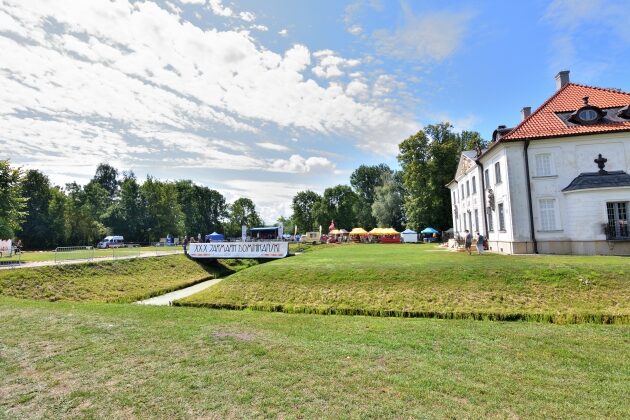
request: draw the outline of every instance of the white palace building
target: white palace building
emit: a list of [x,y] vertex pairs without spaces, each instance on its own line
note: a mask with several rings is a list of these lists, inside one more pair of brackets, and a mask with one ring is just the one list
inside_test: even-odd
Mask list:
[[447,186],[451,191],[453,225],[456,235],[462,236],[466,229],[484,234],[492,251],[513,254],[540,253],[556,254],[611,255],[630,255],[630,234],[628,223],[630,204],[630,94],[614,89],[592,87],[569,82],[569,71],[562,71],[556,77],[557,91],[533,113],[529,107],[523,108],[521,122],[514,128],[498,127],[487,150],[463,151],[454,179]]

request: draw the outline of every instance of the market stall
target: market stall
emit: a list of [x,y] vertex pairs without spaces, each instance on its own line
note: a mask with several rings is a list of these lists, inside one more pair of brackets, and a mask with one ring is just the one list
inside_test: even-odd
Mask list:
[[427,227],[420,232],[423,236],[423,241],[426,242],[438,242],[439,240],[440,232],[437,230],[431,227]]
[[367,238],[369,234],[365,229],[361,228],[353,228],[349,233],[349,237],[352,242],[363,242],[367,241]]
[[418,235],[416,231],[409,229],[407,229],[401,233],[401,241],[404,243],[417,243],[418,241]]
[[382,243],[400,243],[400,233],[394,229],[392,228],[385,228],[381,230],[381,234],[380,241]]

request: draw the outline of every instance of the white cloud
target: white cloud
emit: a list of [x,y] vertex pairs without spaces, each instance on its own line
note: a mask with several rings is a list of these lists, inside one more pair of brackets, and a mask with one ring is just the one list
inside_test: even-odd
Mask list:
[[626,65],[618,60],[627,55],[622,52],[630,43],[630,10],[625,3],[607,2],[600,0],[583,1],[567,0],[554,0],[549,5],[542,20],[551,25],[555,32],[550,44],[552,51],[549,62],[551,71],[556,72],[562,69],[571,69],[574,73],[579,74],[580,80],[584,83],[596,82],[599,76],[611,68]]
[[292,198],[300,191],[309,190],[318,191],[319,189],[317,185],[289,182],[255,181],[241,179],[225,181],[225,188],[220,188],[221,192],[225,194],[229,201],[233,201],[241,197],[246,197],[252,199],[256,204],[257,210],[265,222],[269,224],[274,224],[279,216],[288,216],[292,214],[291,206]]
[[341,77],[345,74],[344,70],[355,67],[361,64],[360,60],[356,59],[346,59],[341,57],[331,50],[320,50],[313,53],[313,55],[318,61],[318,65],[313,68],[313,72],[317,77],[328,79]]
[[333,169],[335,165],[329,159],[322,157],[313,157],[305,158],[299,155],[291,155],[289,159],[278,159],[272,162],[270,169],[272,171],[292,173],[307,173],[317,169]]
[[223,6],[222,1],[220,0],[208,0],[209,5],[212,12],[217,15],[220,16],[226,17],[230,17],[234,15],[234,12],[228,7]]
[[352,25],[349,29],[348,27],[348,32],[352,34],[353,35],[360,35],[363,31],[362,27],[358,25],[354,24],[356,25]]
[[256,18],[255,14],[251,12],[241,12],[240,11],[239,16],[243,21],[248,22],[253,22]]
[[249,28],[251,29],[260,30],[258,31],[265,32],[269,30],[269,28],[268,27],[264,25],[259,25],[253,25]]
[[289,148],[283,145],[278,144],[269,142],[258,142],[260,143],[256,143],[259,147],[270,150],[279,151],[287,151],[290,149]]
[[[342,57],[333,52],[311,52],[306,46],[297,44],[281,52],[270,51],[245,30],[203,29],[184,19],[176,9],[161,7],[152,1],[67,0],[61,8],[53,2],[25,2],[18,0],[4,0],[0,5],[0,50],[4,53],[0,70],[0,151],[11,151],[10,157],[14,163],[35,166],[60,179],[82,173],[87,180],[99,162],[107,161],[121,168],[173,171],[189,168],[301,173],[335,170],[334,162],[324,157],[294,155],[284,159],[261,159],[251,137],[286,131],[288,137],[306,139],[313,135],[340,138],[377,153],[395,153],[395,145],[418,127],[411,116],[391,111],[385,102],[363,95],[362,85],[334,83],[323,85],[309,77],[314,61],[328,73],[358,71],[359,61]],[[213,0],[206,4],[215,13],[241,20],[241,16],[219,1]]]
[[350,96],[363,96],[367,94],[368,90],[368,85],[362,82],[357,80],[353,80],[347,85],[346,89],[346,93]]
[[440,11],[436,12],[429,12],[417,17],[403,2],[404,24],[393,31],[382,29],[374,32],[373,36],[379,53],[386,56],[413,61],[424,61],[428,60],[441,61],[452,55],[461,45],[468,23],[472,16],[470,12],[465,11],[453,12]]
[[287,29],[283,29],[278,32],[278,33],[280,36],[285,37],[288,35],[288,31]]

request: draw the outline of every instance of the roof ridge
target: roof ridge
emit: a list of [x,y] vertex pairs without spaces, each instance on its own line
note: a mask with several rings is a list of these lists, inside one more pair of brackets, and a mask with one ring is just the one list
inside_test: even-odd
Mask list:
[[613,88],[607,88],[594,86],[583,84],[571,82],[570,82],[566,85],[572,85],[580,87],[587,88],[604,91],[608,92],[613,93],[621,94],[630,96],[630,92],[627,92],[621,89]]
[[555,98],[563,91],[569,86],[574,83],[569,82],[560,88],[533,112],[526,118],[524,119],[518,124],[508,133],[500,138],[499,142],[502,140],[510,137],[510,135],[520,128],[528,121],[537,114],[549,103]]

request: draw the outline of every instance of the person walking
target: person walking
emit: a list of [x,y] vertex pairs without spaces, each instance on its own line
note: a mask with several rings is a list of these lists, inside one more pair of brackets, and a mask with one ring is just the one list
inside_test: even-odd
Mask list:
[[476,232],[477,238],[477,242],[476,246],[477,246],[478,255],[482,255],[484,250],[484,245],[485,239],[483,235],[482,235],[478,232]]
[[467,230],[465,230],[466,234],[465,239],[465,248],[469,255],[471,255],[472,237],[472,233]]
[[189,241],[187,236],[184,236],[184,239],[182,243],[183,247],[184,254],[187,255],[187,248]]

